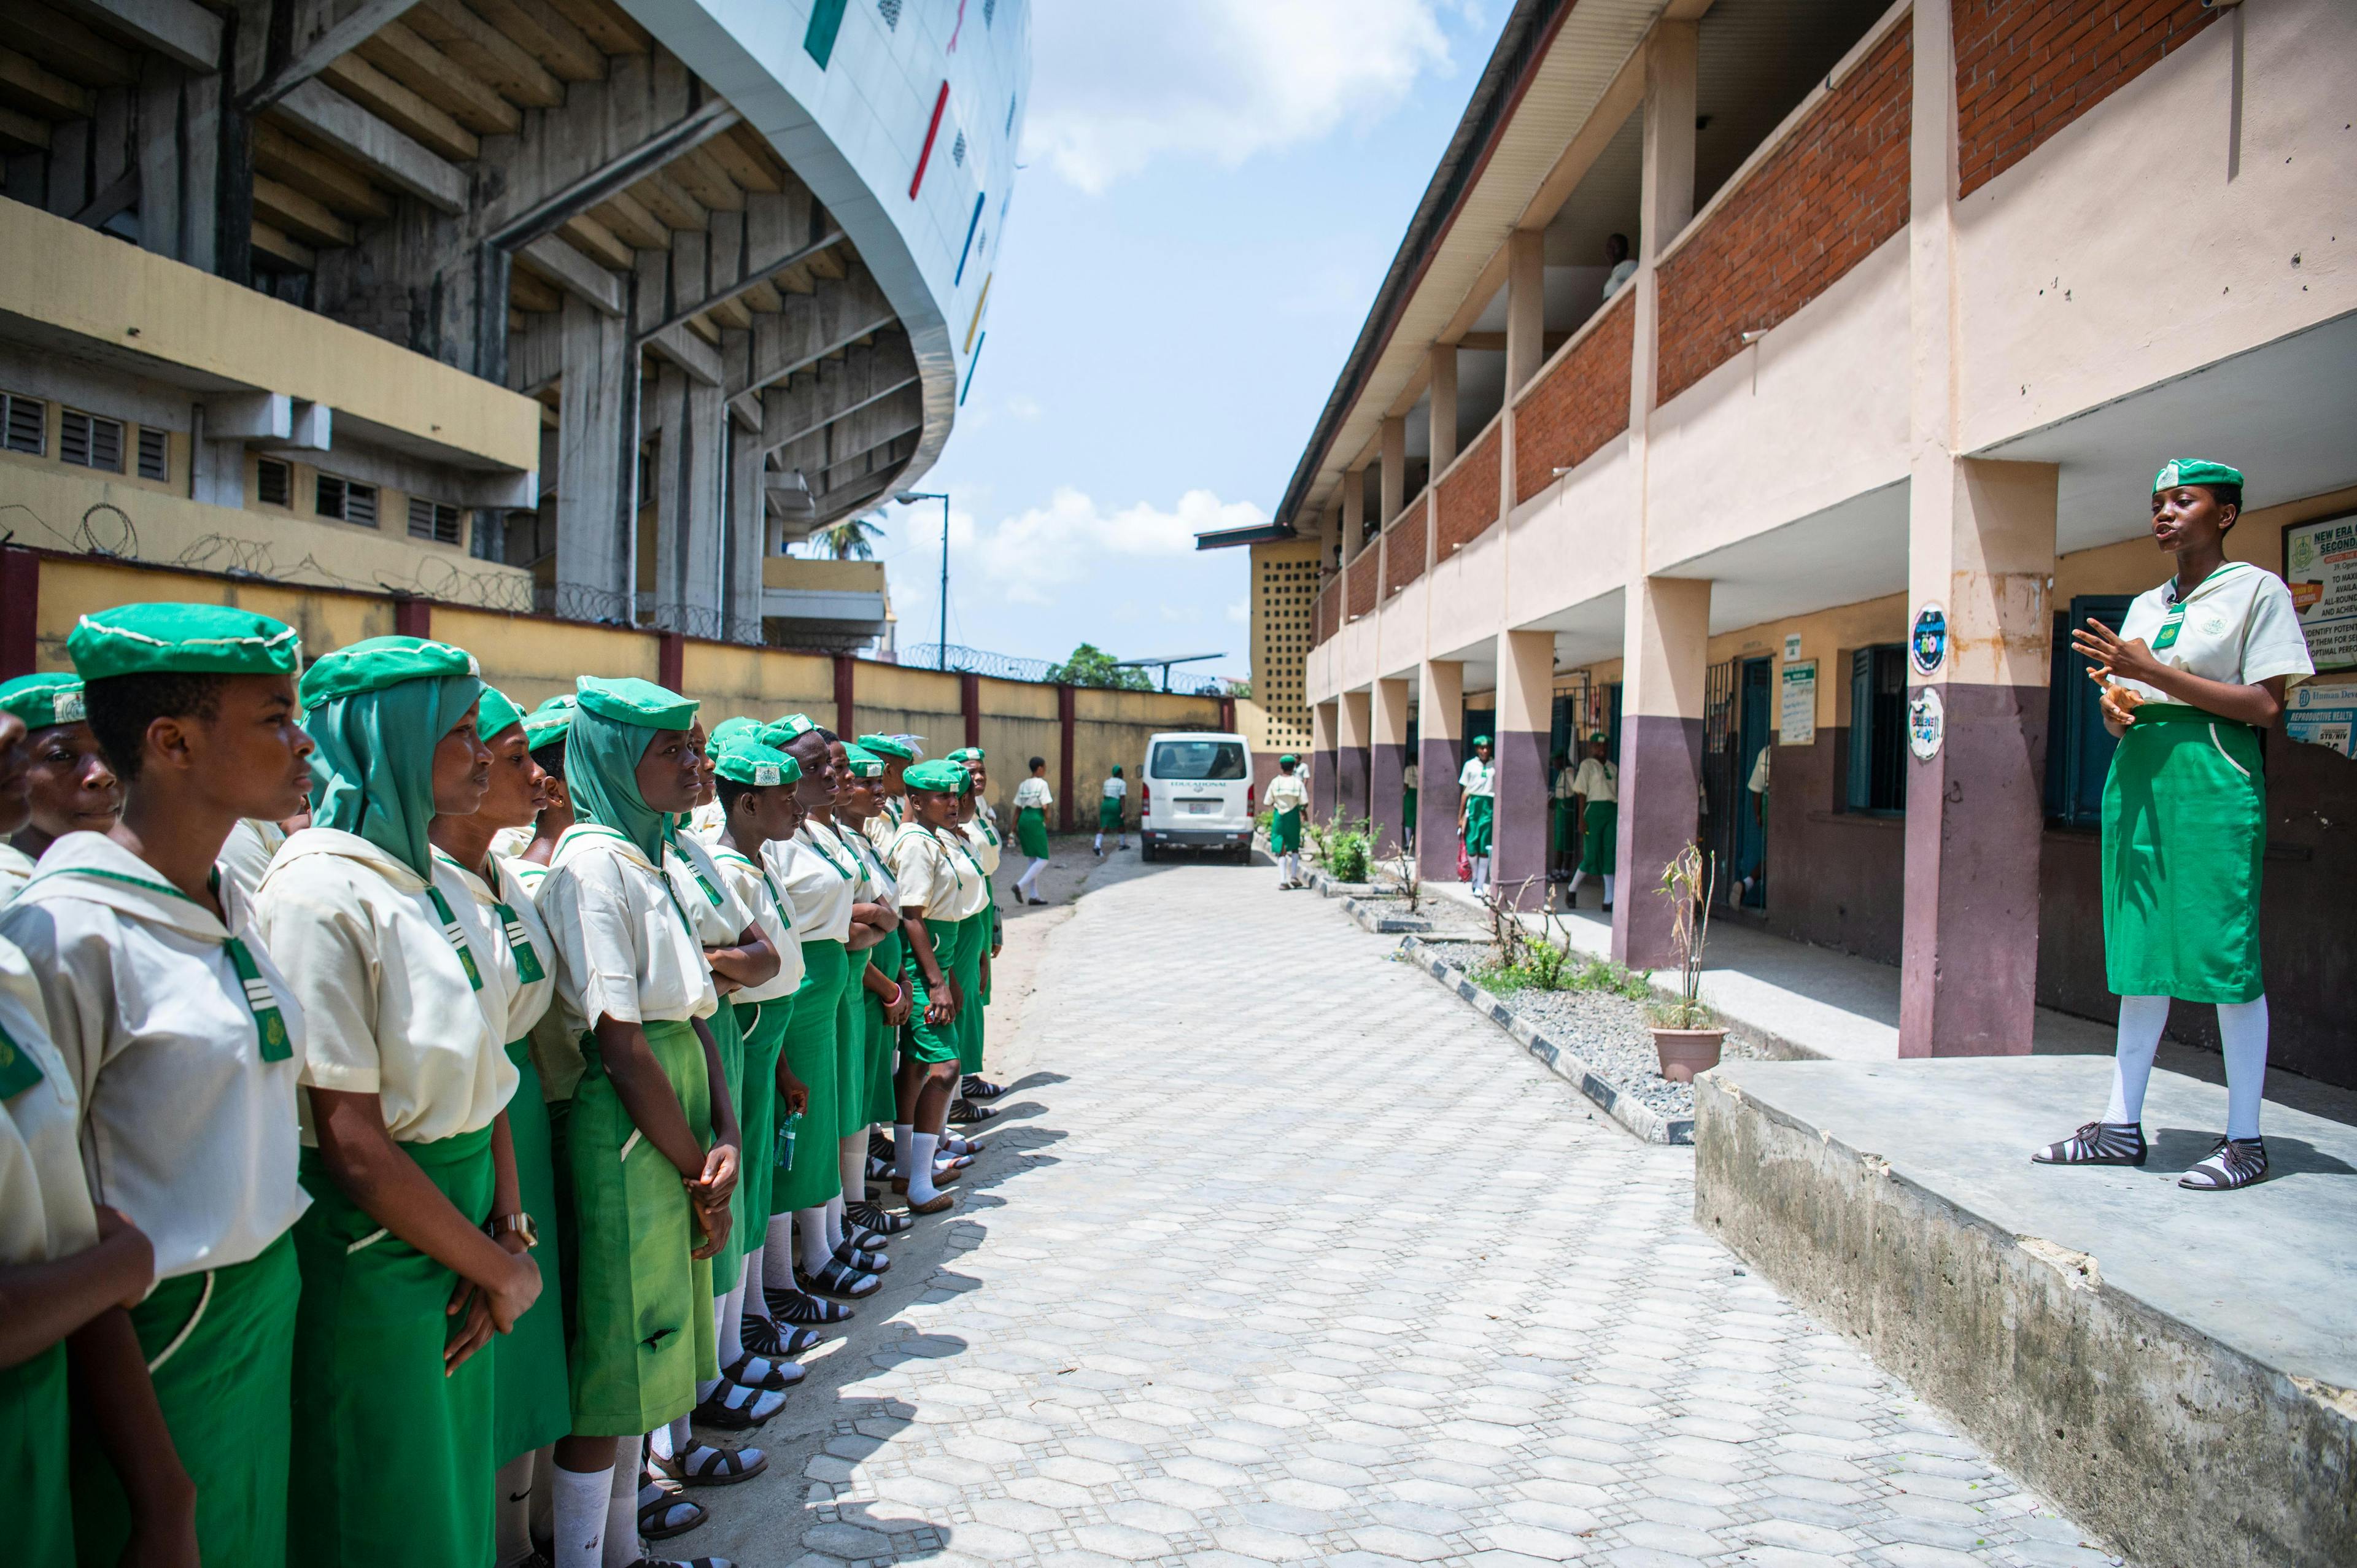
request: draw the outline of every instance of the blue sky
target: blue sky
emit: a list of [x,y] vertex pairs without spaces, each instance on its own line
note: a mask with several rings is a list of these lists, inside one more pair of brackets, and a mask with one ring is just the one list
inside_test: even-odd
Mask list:
[[[1128,656],[1219,651],[1203,672],[1246,673],[1245,554],[1192,551],[1193,532],[1260,521],[1274,510],[1409,217],[1502,25],[1506,0],[1166,0],[1152,7],[1092,0],[1034,0],[1034,78],[1019,178],[974,385],[943,457],[920,487],[952,495],[949,640],[1027,658],[1060,658],[1083,639]],[[935,639],[941,511],[891,507],[884,547],[903,645]]]

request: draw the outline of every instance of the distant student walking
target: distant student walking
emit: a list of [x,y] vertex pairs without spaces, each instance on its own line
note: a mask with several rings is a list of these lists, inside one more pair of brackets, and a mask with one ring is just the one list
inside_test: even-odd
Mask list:
[[1566,892],[1566,908],[1576,908],[1578,890],[1587,875],[1599,876],[1603,885],[1602,909],[1608,913],[1613,910],[1617,865],[1617,765],[1608,758],[1609,737],[1600,730],[1588,736],[1588,752],[1570,777],[1570,789],[1576,806],[1573,838],[1581,846],[1580,858]]
[[1273,814],[1270,832],[1270,852],[1277,858],[1280,873],[1279,889],[1290,889],[1304,886],[1300,864],[1303,816],[1308,801],[1308,789],[1298,775],[1298,758],[1290,753],[1279,757],[1277,776],[1271,780],[1266,799]]
[[1102,787],[1099,811],[1099,829],[1095,836],[1094,852],[1101,859],[1104,849],[1103,840],[1107,831],[1114,833],[1116,852],[1126,848],[1125,831],[1125,809],[1127,786],[1120,765],[1114,765]]
[[1461,840],[1470,865],[1470,888],[1478,897],[1489,888],[1493,821],[1495,777],[1491,737],[1483,734],[1473,738],[1474,756],[1462,766],[1458,780],[1461,796],[1458,821]]
[[1054,799],[1044,775],[1046,763],[1043,757],[1034,757],[1028,760],[1029,776],[1018,784],[1014,798],[1018,844],[1031,863],[1015,883],[1017,897],[1027,904],[1040,905],[1047,903],[1038,893],[1038,878],[1049,863],[1050,854],[1047,826],[1047,813]]

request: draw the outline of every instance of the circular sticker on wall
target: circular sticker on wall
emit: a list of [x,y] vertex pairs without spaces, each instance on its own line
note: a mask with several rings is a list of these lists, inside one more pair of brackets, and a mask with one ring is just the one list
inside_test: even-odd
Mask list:
[[1935,602],[1923,605],[1917,612],[1910,629],[1909,647],[1910,660],[1917,672],[1927,675],[1935,672],[1943,661],[1948,635],[1948,628],[1943,607]]
[[1910,700],[1908,709],[1908,736],[1910,749],[1918,759],[1929,761],[1940,752],[1944,734],[1944,707],[1937,686],[1925,686]]

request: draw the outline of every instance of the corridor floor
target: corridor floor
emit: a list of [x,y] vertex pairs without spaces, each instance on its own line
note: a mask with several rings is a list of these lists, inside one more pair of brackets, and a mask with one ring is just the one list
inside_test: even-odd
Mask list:
[[773,1474],[715,1498],[716,1523],[669,1546],[753,1563],[1059,1564],[1470,1563],[1493,1568],[1577,1559],[1634,1568],[2092,1564],[2112,1561],[1846,1341],[1823,1330],[1691,1224],[1691,1153],[1641,1145],[1310,892],[1278,893],[1269,866],[1137,866],[1131,855],[1105,868],[1048,940],[1018,1037],[994,1048],[994,1073],[1017,1086],[938,1247],[906,1250],[898,1306],[868,1307],[768,1434]]

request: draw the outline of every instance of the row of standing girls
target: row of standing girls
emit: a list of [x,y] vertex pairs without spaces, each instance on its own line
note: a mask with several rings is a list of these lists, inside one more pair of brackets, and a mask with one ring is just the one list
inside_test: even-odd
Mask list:
[[694,703],[643,681],[591,679],[528,714],[487,683],[464,650],[418,638],[372,638],[305,662],[293,628],[226,606],[150,603],[85,615],[68,641],[75,671],[0,686],[0,1454],[19,1486],[12,1563],[518,1564],[625,1568],[706,1516],[687,1492],[759,1475],[761,1451],[701,1442],[697,1428],[744,1434],[775,1414],[802,1371],[791,1359],[878,1287],[889,1238],[942,1209],[974,1146],[947,1130],[952,1100],[974,1121],[996,1089],[979,1079],[996,836],[976,789],[983,758],[921,763],[909,736],[847,745],[802,716],[702,730]]

